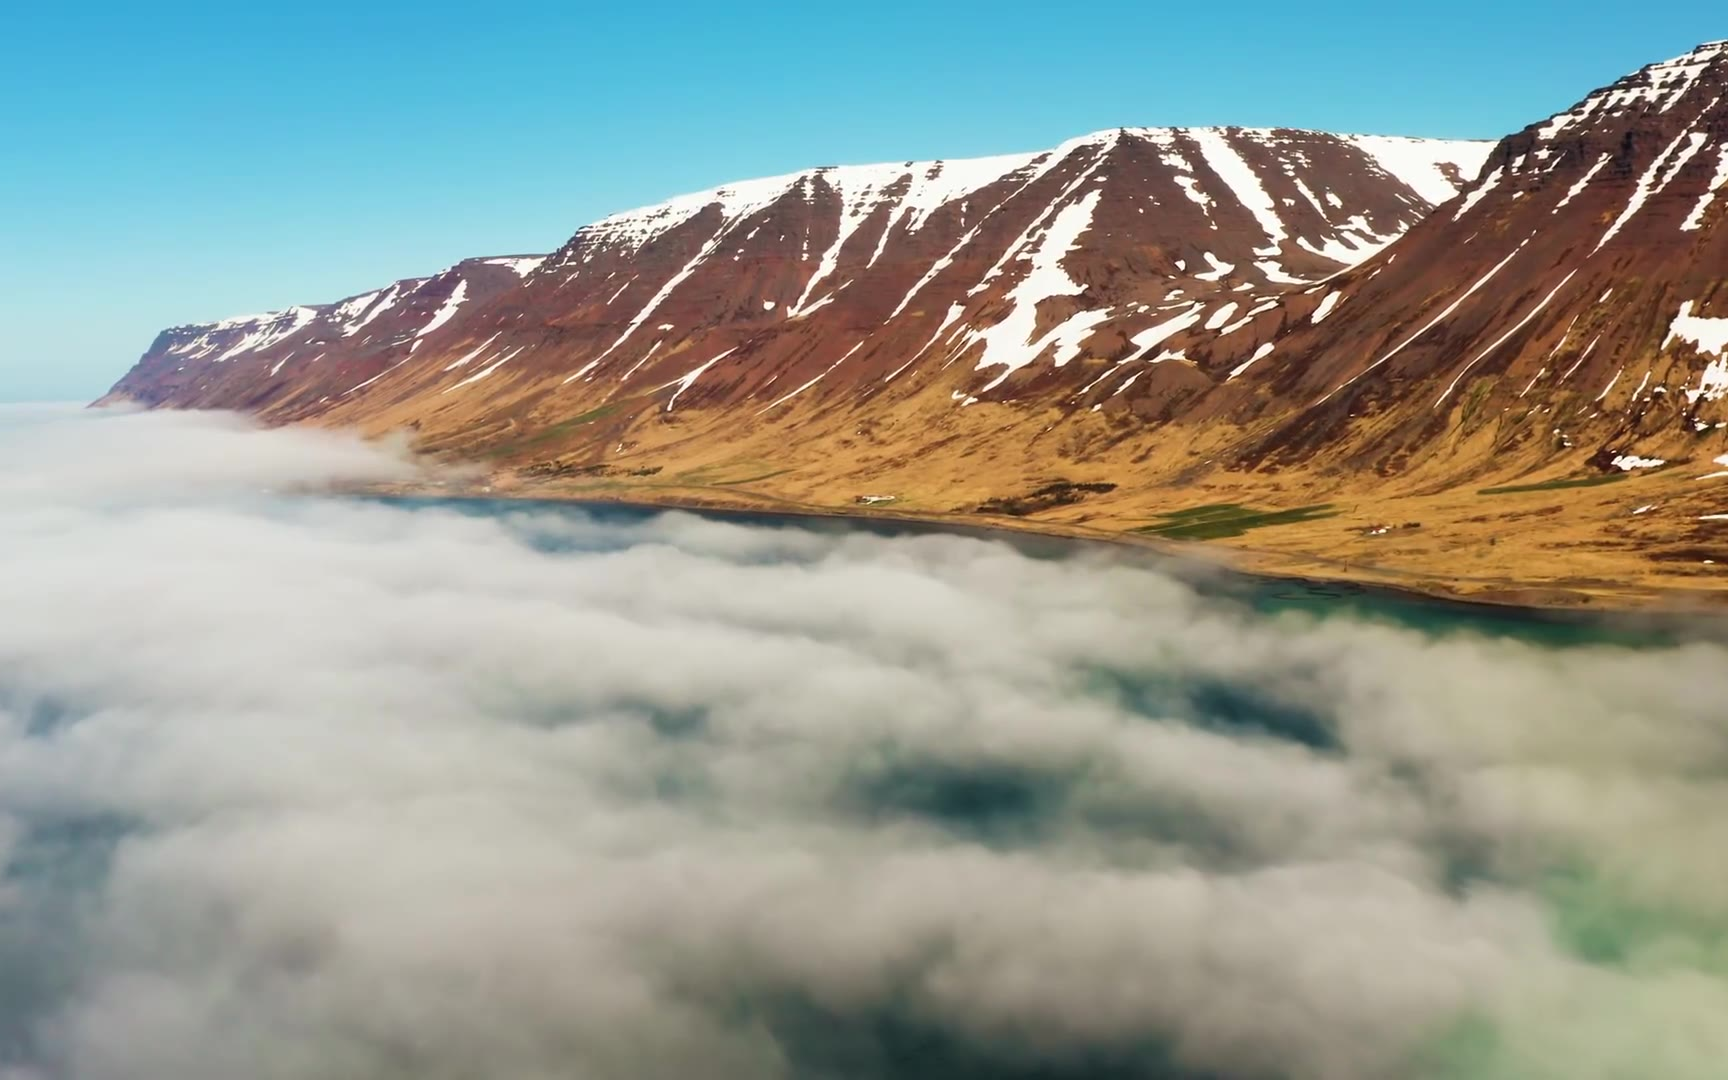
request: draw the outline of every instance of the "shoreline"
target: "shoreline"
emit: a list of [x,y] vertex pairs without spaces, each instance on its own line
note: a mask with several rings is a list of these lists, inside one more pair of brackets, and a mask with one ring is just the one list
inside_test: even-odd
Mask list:
[[[1597,593],[1548,584],[1474,578],[1450,579],[1303,554],[1235,546],[1209,541],[1174,541],[1078,524],[989,515],[956,515],[869,507],[819,507],[761,495],[726,498],[641,491],[613,494],[603,491],[564,492],[510,487],[486,490],[433,488],[425,485],[395,485],[366,492],[391,498],[626,508],[646,512],[684,511],[722,518],[770,518],[896,526],[914,530],[989,539],[1078,543],[1154,556],[1193,570],[1197,578],[1209,573],[1232,574],[1260,582],[1312,589],[1338,586],[1385,598],[1481,616],[1515,618],[1573,625],[1653,621],[1663,623],[1697,621],[1728,628],[1728,604],[1693,598],[1690,604],[1651,590]],[[1453,582],[1490,586],[1476,592],[1458,590]]]

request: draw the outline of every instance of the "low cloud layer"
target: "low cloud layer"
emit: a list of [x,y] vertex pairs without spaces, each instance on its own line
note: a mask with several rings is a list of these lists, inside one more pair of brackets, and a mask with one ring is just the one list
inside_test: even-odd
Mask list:
[[1728,1043],[1728,653],[1719,645],[1546,647],[1483,635],[1432,636],[1389,622],[1258,615],[1121,558],[1034,559],[977,538],[829,535],[667,516],[407,506],[303,494],[312,485],[405,478],[413,469],[391,451],[316,432],[255,432],[231,417],[0,412],[0,844],[0,1078],[18,1080],[849,1078],[1142,1077],[1302,1080],[1719,1078]]

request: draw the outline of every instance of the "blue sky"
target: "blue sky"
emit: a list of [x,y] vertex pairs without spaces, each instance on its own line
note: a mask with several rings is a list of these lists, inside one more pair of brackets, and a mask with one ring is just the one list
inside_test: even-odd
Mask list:
[[1392,4],[1377,2],[1190,4],[1096,0],[1087,4],[878,0],[866,4],[550,3],[527,0],[488,8],[443,0],[273,4],[92,2],[12,5],[0,20],[0,401],[90,398],[114,382],[163,326],[337,298],[474,255],[548,251],[596,216],[722,182],[823,164],[983,154],[1046,147],[1077,134],[1118,125],[1242,124],[1493,139],[1568,105],[1599,84],[1728,32],[1720,1],[1666,0],[1631,16],[1625,2]]

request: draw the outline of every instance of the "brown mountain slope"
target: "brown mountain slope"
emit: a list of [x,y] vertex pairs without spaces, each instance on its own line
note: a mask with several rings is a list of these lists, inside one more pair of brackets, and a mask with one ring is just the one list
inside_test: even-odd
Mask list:
[[472,258],[430,277],[410,279],[338,302],[163,330],[140,361],[109,395],[151,406],[236,409],[270,415],[316,415],[338,395],[362,390],[366,381],[407,359],[430,354],[427,341],[466,313],[513,289],[544,260],[539,256]]
[[1583,457],[1609,468],[1615,459],[1707,460],[1728,450],[1721,330],[1728,326],[1728,193],[1719,194],[1728,178],[1728,44],[1718,43],[1635,74],[1499,144],[1480,182],[1386,253],[1341,276],[1326,292],[1338,315],[1280,339],[1278,348],[1307,360],[1267,370],[1272,396],[1296,408],[1245,459],[1288,466],[1324,453],[1345,469],[1416,473],[1440,482],[1502,473],[1509,458],[1532,468],[1577,465]]

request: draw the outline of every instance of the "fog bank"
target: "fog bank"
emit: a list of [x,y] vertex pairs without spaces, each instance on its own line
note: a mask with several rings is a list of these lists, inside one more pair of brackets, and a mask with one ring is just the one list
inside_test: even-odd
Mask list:
[[644,519],[529,508],[493,515],[310,495],[319,485],[406,478],[415,470],[397,452],[321,432],[253,430],[232,417],[0,410],[0,998],[0,1077],[165,1080],[376,1078],[1143,1077],[1309,1080],[1720,1077],[1728,1039],[1728,651],[1719,646],[1545,648],[1484,635],[1432,636],[1384,622],[1257,615],[1117,555],[1035,561],[998,542],[948,536],[825,535],[667,514]]

